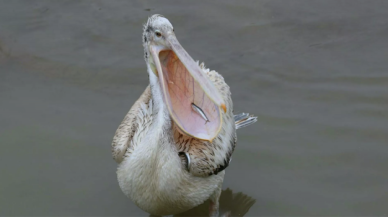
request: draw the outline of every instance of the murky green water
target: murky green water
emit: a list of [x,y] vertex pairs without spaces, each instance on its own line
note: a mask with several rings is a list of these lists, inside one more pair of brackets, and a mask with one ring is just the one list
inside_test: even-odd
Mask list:
[[122,194],[116,179],[116,163],[111,159],[110,144],[117,126],[148,83],[141,42],[142,25],[151,14],[158,13],[165,15],[174,25],[177,37],[193,58],[206,62],[207,66],[221,73],[231,88],[236,112],[250,112],[258,116],[258,124],[238,131],[239,141],[223,186],[253,197],[256,201],[247,214],[251,216],[268,215],[388,215],[388,1],[340,0],[275,0],[220,2],[214,3],[167,1],[104,1],[0,0],[0,215],[70,215],[74,216],[89,215],[147,215]]

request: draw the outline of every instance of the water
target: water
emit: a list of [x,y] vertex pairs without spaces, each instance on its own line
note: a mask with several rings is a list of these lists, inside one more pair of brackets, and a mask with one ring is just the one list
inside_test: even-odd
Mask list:
[[126,113],[148,84],[141,42],[142,25],[150,15],[157,13],[165,15],[173,23],[178,39],[192,57],[206,62],[207,66],[221,73],[231,88],[235,112],[249,112],[258,116],[258,124],[238,131],[238,146],[233,156],[233,162],[227,169],[224,187],[246,194],[257,201],[248,211],[247,216],[272,215],[388,215],[388,121],[388,2],[383,0],[366,1],[360,0],[300,0],[222,1],[205,4],[199,2],[149,1],[58,1],[0,0],[0,215],[78,215],[137,215],[144,216],[148,215],[135,206],[119,189],[115,174],[116,164],[110,154],[110,143],[117,127]]

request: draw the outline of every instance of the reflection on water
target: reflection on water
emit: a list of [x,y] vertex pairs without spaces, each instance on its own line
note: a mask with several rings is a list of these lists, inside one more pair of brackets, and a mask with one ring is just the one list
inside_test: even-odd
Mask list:
[[[254,204],[256,200],[246,195],[241,192],[237,193],[233,193],[231,189],[227,189],[222,191],[219,201],[220,205],[219,210],[219,216],[244,216]],[[183,213],[173,216],[209,216],[209,212],[210,200],[207,200],[201,205]]]

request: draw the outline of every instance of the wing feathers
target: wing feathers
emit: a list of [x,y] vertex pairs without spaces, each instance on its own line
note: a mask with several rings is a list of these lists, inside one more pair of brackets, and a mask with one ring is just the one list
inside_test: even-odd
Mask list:
[[239,129],[250,125],[256,122],[257,121],[257,117],[254,116],[249,114],[250,113],[242,113],[240,114],[234,115],[235,125],[236,125],[236,129]]
[[[139,114],[145,114],[148,109],[146,106],[149,102],[151,98],[151,91],[149,86],[148,86],[138,100],[134,104],[124,118],[122,122],[117,129],[112,142],[112,155],[118,164],[122,161],[125,154],[136,131],[138,127],[139,121]],[[149,106],[153,106],[151,102]]]

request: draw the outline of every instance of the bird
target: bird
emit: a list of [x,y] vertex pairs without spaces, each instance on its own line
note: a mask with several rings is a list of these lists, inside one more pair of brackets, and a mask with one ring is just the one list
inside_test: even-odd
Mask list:
[[123,193],[127,196],[139,207],[152,215],[162,216],[181,213],[201,204],[210,199],[209,212],[210,217],[218,215],[219,200],[226,167],[228,167],[237,142],[236,129],[247,126],[257,121],[257,117],[244,113],[237,115],[233,115],[233,104],[229,87],[222,76],[218,73],[205,67],[204,63],[195,62],[177,40],[173,26],[168,19],[161,15],[155,14],[150,17],[144,25],[142,38],[144,50],[144,57],[149,78],[149,84],[139,98],[133,105],[117,129],[112,142],[112,157],[118,164],[116,173],[119,185]]

